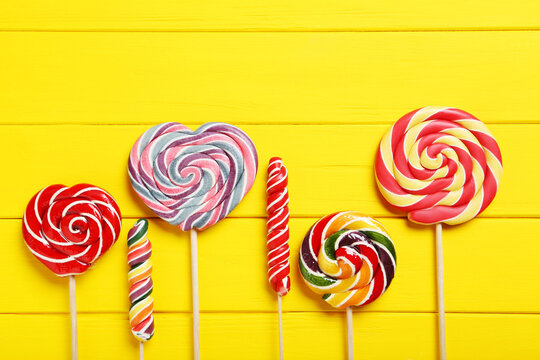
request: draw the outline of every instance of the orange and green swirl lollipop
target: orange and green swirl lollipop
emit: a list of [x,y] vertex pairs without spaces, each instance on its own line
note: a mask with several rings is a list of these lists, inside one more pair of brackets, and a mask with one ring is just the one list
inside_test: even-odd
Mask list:
[[383,294],[389,286],[394,276],[396,268],[396,254],[393,242],[384,228],[378,221],[354,211],[346,211],[325,216],[314,224],[307,234],[302,244],[299,260],[300,271],[307,285],[313,292],[323,295],[323,299],[332,306],[341,309],[369,304]]

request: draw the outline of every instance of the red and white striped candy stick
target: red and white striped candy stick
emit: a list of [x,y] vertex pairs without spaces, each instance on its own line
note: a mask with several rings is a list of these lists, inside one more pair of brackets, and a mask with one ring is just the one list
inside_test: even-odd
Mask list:
[[270,158],[268,169],[267,191],[267,239],[268,261],[268,271],[269,281],[273,289],[278,295],[279,332],[280,352],[280,358],[283,359],[282,305],[281,297],[286,295],[290,289],[290,280],[289,276],[290,272],[289,255],[289,210],[288,206],[289,198],[287,189],[288,179],[288,173],[281,158],[277,157]]

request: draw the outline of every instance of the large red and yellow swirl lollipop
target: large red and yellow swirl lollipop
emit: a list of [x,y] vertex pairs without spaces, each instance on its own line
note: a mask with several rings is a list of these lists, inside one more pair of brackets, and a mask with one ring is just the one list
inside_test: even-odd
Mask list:
[[429,106],[411,112],[399,119],[381,140],[375,166],[376,178],[381,195],[395,208],[407,212],[410,220],[422,224],[446,223],[452,225],[463,223],[473,218],[483,211],[492,201],[497,191],[502,175],[502,160],[499,146],[485,124],[467,112],[454,108]]
[[396,209],[407,212],[409,220],[421,224],[436,224],[437,284],[437,294],[439,321],[439,347],[440,359],[446,359],[445,321],[444,312],[444,283],[443,268],[442,223],[453,225],[460,224],[472,219],[483,211],[494,199],[502,176],[502,158],[498,144],[485,124],[467,112],[455,108],[428,106],[411,112],[399,119],[381,140],[375,163],[376,180],[382,196]]

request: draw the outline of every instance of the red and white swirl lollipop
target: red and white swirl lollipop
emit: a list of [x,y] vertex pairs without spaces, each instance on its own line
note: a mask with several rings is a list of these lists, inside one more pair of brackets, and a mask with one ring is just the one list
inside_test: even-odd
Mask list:
[[26,244],[34,256],[58,276],[78,275],[83,273],[105,253],[115,242],[119,236],[121,225],[121,218],[120,209],[110,194],[98,187],[87,184],[79,184],[70,188],[63,185],[51,185],[38,192],[30,201],[25,211],[23,221],[23,235]]
[[119,235],[121,227],[121,215],[119,207],[111,195],[101,188],[87,184],[79,184],[72,187],[67,187],[63,185],[52,185],[46,187],[33,196],[25,210],[22,229],[25,242],[32,254],[49,269],[58,276],[70,276],[70,301],[72,328],[72,352],[73,358],[77,358],[76,306],[75,297],[75,284],[74,275],[82,274],[92,266],[116,241]]
[[411,112],[400,118],[382,138],[376,158],[375,169],[377,183],[382,196],[396,209],[407,212],[409,220],[421,224],[436,224],[439,316],[440,355],[442,359],[446,359],[445,340],[442,246],[442,222],[451,225],[461,224],[472,219],[486,209],[496,195],[502,176],[502,158],[498,144],[485,124],[469,113],[455,108],[429,106]]

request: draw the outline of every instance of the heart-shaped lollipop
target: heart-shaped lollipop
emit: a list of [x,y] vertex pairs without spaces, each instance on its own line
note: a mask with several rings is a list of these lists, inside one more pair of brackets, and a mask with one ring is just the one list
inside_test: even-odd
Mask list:
[[82,274],[106,252],[118,238],[121,227],[121,215],[119,207],[111,195],[102,189],[88,184],[80,184],[70,187],[58,184],[46,187],[33,196],[26,208],[23,221],[23,234],[25,242],[34,256],[58,276],[64,276]]
[[250,138],[240,128],[224,123],[208,123],[193,131],[179,123],[169,122],[154,126],[141,135],[131,150],[128,170],[133,187],[145,204],[153,210],[158,216],[185,231],[193,229],[202,230],[216,223],[228,215],[245,196],[253,184],[256,174],[258,162],[256,149]]

